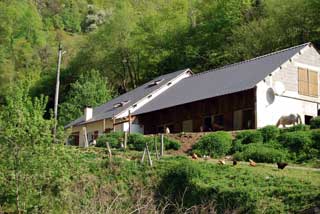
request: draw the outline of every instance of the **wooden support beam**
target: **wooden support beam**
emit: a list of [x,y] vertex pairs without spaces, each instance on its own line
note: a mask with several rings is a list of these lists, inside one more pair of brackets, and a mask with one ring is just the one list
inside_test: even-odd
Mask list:
[[128,134],[126,131],[124,134],[124,149],[128,148],[127,147],[128,135]]
[[84,147],[87,148],[89,146],[87,132],[86,127],[83,127],[83,131],[84,141]]
[[114,126],[119,125],[130,121],[128,120],[123,120],[125,121],[116,122],[115,121]]
[[113,132],[115,132],[115,126],[116,126],[115,122],[115,120],[116,122],[115,117],[111,118],[113,119]]

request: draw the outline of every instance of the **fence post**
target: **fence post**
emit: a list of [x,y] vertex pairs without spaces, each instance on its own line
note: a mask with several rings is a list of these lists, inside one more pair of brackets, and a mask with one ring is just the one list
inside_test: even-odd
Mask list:
[[146,148],[145,148],[142,156],[141,163],[145,162],[144,161],[145,156],[146,152]]
[[123,133],[125,134],[124,139],[124,149],[128,148],[127,147],[128,136],[128,132]]
[[149,165],[152,166],[152,161],[149,149],[147,143],[146,145],[146,153],[147,151]]
[[157,138],[155,134],[154,137],[154,144],[157,161],[158,160],[160,159],[159,156],[158,150],[157,147]]
[[111,161],[112,160],[112,156],[111,149],[109,143],[110,142],[106,142],[106,144],[109,156],[109,160]]
[[160,156],[161,158],[164,154],[164,136],[165,135],[161,134],[161,139],[160,152]]

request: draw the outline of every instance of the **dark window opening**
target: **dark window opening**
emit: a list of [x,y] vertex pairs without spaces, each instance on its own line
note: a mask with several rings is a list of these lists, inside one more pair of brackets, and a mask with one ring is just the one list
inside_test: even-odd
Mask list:
[[213,131],[212,122],[212,118],[210,117],[206,117],[205,119],[204,117],[203,131],[207,132],[208,131]]
[[109,133],[114,129],[110,128],[106,128],[104,132],[105,133]]
[[313,117],[308,115],[305,115],[305,123],[306,125],[310,125],[310,122]]
[[157,128],[157,132],[160,133],[164,133],[164,127],[163,126],[160,126]]
[[99,136],[99,131],[94,131],[93,139],[96,140]]
[[213,130],[223,130],[224,128],[224,116],[222,115],[218,115],[214,116],[214,119]]
[[73,132],[75,133],[72,133],[68,140],[68,144],[71,145],[79,146],[79,134],[81,133],[77,132]]
[[243,119],[242,123],[243,123],[242,125],[243,129],[253,129],[254,127],[254,112],[251,108],[250,110],[244,110],[243,113]]

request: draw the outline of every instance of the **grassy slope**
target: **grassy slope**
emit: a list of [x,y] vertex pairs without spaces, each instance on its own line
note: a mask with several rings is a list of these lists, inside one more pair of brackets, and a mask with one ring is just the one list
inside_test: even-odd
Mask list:
[[[155,161],[153,168],[140,165],[139,160],[141,153],[135,152],[124,153],[117,151],[115,156],[116,160],[108,170],[113,169],[108,182],[116,180],[115,187],[120,188],[120,192],[124,191],[123,194],[129,193],[137,187],[143,187],[150,195],[151,191],[162,191],[157,185],[168,185],[163,177],[169,173],[171,168],[182,167],[189,165],[199,170],[199,176],[190,176],[190,182],[185,185],[189,190],[197,193],[199,197],[204,196],[202,201],[215,200],[215,206],[218,209],[234,209],[249,212],[256,212],[257,210],[268,212],[284,212],[296,210],[301,210],[313,206],[315,201],[319,199],[320,191],[320,172],[311,170],[291,169],[279,170],[275,167],[260,165],[256,167],[252,167],[245,165],[239,165],[234,167],[230,165],[221,166],[211,162],[204,162],[191,160],[184,157],[166,157],[159,161]],[[96,149],[92,149],[99,154],[92,156],[91,161],[96,162],[101,154],[102,150]],[[189,199],[186,198],[186,204],[191,206],[197,203],[197,200]],[[168,182],[174,182],[176,175],[174,173]],[[256,208],[247,207],[242,209],[241,206],[251,206]],[[176,187],[174,191],[180,191]],[[129,197],[137,197],[132,195]],[[85,158],[88,162],[88,157]]]
[[[219,211],[228,210],[236,210],[248,213],[285,213],[289,211],[306,209],[314,205],[320,194],[320,172],[294,169],[279,170],[275,167],[265,166],[250,167],[246,165],[239,165],[235,167],[230,165],[222,166],[212,162],[196,161],[180,156],[168,156],[158,161],[153,158],[154,164],[153,168],[140,164],[141,152],[131,152],[114,151],[112,164],[108,160],[105,148],[93,148],[85,149],[53,145],[53,155],[45,155],[49,160],[50,166],[47,170],[45,179],[42,184],[38,179],[32,182],[21,198],[31,198],[25,205],[26,209],[32,211],[36,206],[46,213],[129,213],[137,209],[145,212],[164,209],[164,206],[184,211],[189,207],[196,205],[209,206]],[[9,186],[0,179],[0,187],[4,184],[6,188],[4,192],[0,190],[0,198],[7,198],[4,202],[0,200],[0,211],[13,211],[15,206],[12,196],[9,200],[7,193],[14,190],[14,186]],[[43,186],[40,198],[30,195],[30,191],[38,191],[39,186]],[[183,204],[178,197],[185,192]],[[191,174],[189,169],[197,171]],[[25,176],[32,177],[33,173]]]

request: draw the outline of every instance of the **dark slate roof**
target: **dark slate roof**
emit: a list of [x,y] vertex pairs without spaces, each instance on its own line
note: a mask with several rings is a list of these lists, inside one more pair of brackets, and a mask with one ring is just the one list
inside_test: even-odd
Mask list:
[[182,80],[136,111],[132,114],[136,115],[154,111],[192,102],[214,97],[229,94],[253,88],[259,82],[296,54],[310,43],[308,43],[301,45],[286,49],[262,56],[249,60],[229,65],[216,69],[196,74]]
[[[84,115],[65,126],[66,129],[71,126],[83,124],[92,122],[104,119],[111,118],[115,115],[120,113],[137,102],[141,99],[145,97],[152,92],[158,89],[176,77],[189,70],[190,69],[184,69],[171,73],[160,76],[134,89],[113,99],[106,103],[100,106],[93,109],[93,119],[86,121],[84,121]],[[114,105],[124,101],[130,101],[122,107],[114,108]],[[158,85],[149,87],[150,84],[157,80],[162,80]]]

